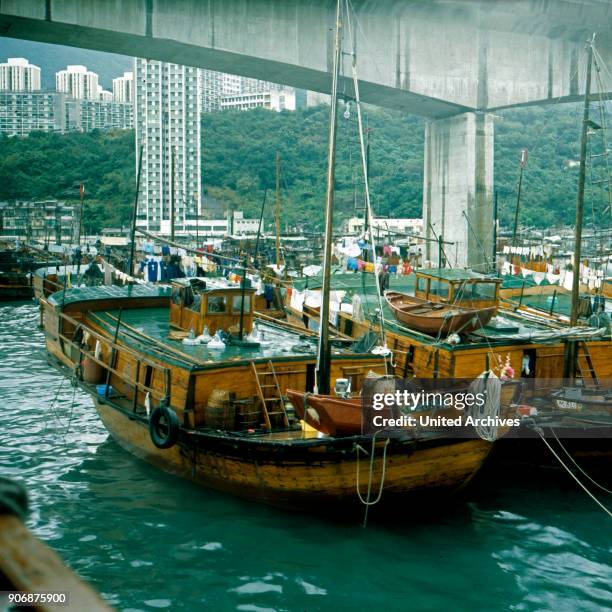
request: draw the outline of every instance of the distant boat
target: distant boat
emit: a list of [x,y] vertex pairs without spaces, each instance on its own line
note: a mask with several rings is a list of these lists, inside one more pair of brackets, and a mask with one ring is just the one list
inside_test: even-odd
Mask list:
[[387,291],[384,295],[387,302],[396,319],[408,327],[426,334],[433,335],[456,333],[468,333],[486,325],[496,313],[496,307],[471,308],[456,306],[452,304],[436,303],[429,300],[394,291]]

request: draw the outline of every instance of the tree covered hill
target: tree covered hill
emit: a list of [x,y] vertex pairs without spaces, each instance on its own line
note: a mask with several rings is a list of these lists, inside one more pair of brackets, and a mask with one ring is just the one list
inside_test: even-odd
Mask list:
[[[283,225],[317,229],[322,223],[326,175],[329,108],[319,107],[300,111],[277,113],[261,109],[246,112],[228,111],[203,115],[202,124],[202,163],[203,193],[250,215],[257,215],[265,187],[269,190],[268,218],[271,219],[275,174],[275,154],[280,152],[282,165]],[[24,139],[0,137],[0,199],[56,197],[70,200],[78,196],[73,183],[85,180],[88,206],[87,220],[92,229],[129,222],[135,187],[133,132],[92,133],[52,134],[33,134]],[[498,192],[502,223],[509,225],[513,219],[521,148],[529,149],[529,161],[524,173],[520,223],[541,227],[573,223],[577,177],[577,169],[567,167],[567,161],[577,159],[581,108],[575,105],[549,107],[517,109],[500,113],[495,120],[495,187]],[[370,179],[372,203],[377,214],[413,217],[421,215],[422,199],[424,120],[388,110],[367,108],[367,123],[370,130]],[[335,207],[337,219],[346,218],[363,206],[362,177],[355,110],[353,106],[347,119],[340,111],[337,140]],[[587,191],[587,223],[592,222],[591,207]]]

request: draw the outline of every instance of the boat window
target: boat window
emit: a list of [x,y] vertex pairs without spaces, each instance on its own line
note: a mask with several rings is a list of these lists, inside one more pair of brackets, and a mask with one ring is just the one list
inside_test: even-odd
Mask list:
[[438,297],[448,299],[449,295],[449,285],[447,282],[435,279],[431,279],[430,284],[429,295]]
[[493,300],[495,297],[495,293],[496,283],[477,283],[472,285],[472,299],[477,300]]
[[179,287],[173,287],[172,290],[172,303],[177,305],[181,305],[182,301],[182,289]]
[[427,288],[427,281],[428,279],[424,277],[417,277],[417,291],[419,291],[426,292]]
[[184,295],[183,304],[186,307],[191,307],[194,302],[194,296],[193,291],[191,287],[185,287],[183,295]]
[[222,295],[208,295],[207,310],[207,314],[221,314],[226,312],[226,296]]
[[[232,313],[240,313],[241,309],[241,296],[233,296],[232,301]],[[251,309],[251,300],[250,295],[244,295],[244,312],[249,313]]]

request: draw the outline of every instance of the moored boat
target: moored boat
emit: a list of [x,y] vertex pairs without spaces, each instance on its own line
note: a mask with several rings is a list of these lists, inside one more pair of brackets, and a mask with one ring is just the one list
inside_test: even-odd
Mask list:
[[468,333],[486,325],[496,313],[496,307],[474,308],[461,307],[450,304],[443,304],[393,291],[386,291],[384,295],[388,305],[397,320],[412,329],[431,335],[448,335],[452,333]]
[[[242,307],[241,287],[203,279],[193,284],[182,281],[174,283],[171,293],[164,287],[97,287],[68,289],[41,300],[47,348],[52,360],[93,396],[95,407],[111,435],[127,450],[162,469],[219,490],[282,507],[311,508],[330,514],[339,507],[358,510],[357,482],[383,488],[385,501],[413,494],[449,492],[463,486],[480,467],[492,445],[484,440],[455,440],[439,434],[412,441],[374,439],[370,436],[329,437],[297,428],[287,412],[284,399],[288,388],[313,391],[316,345],[311,339],[277,324],[254,322],[252,290],[245,290],[245,301]],[[385,360],[370,354],[360,354],[336,347],[332,350],[331,380],[350,377],[357,392],[369,372],[385,373]],[[220,348],[209,348],[213,338],[237,332],[241,316],[244,334],[258,333],[259,345],[251,347],[226,343]],[[362,447],[374,451],[373,470],[369,472],[365,455],[359,457]],[[208,345],[196,342],[208,328]]]

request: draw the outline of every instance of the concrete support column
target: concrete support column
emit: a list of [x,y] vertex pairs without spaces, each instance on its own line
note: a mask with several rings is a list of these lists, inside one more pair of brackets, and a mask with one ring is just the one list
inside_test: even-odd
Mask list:
[[[449,266],[456,268],[470,268],[476,271],[490,271],[493,263],[493,165],[494,125],[492,115],[480,112],[469,112],[446,118],[427,122],[425,136],[424,187],[423,217],[425,233],[428,238],[442,237],[445,242],[453,242],[442,246]],[[426,258],[438,265],[439,245],[428,241],[425,250]]]

